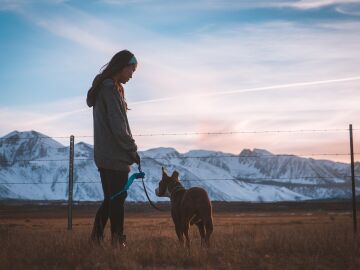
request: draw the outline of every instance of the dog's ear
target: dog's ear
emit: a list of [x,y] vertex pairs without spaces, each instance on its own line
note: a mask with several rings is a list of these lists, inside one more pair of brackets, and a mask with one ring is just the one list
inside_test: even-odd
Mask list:
[[167,173],[164,167],[162,167],[162,171],[163,175],[167,175]]
[[177,179],[178,179],[179,175],[179,173],[175,170],[172,175],[171,177]]

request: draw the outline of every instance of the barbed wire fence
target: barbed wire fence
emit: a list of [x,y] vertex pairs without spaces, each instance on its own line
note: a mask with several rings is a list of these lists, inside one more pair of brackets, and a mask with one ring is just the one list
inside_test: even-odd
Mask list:
[[[155,160],[165,160],[178,159],[182,160],[191,159],[224,159],[235,158],[239,159],[264,158],[275,158],[284,157],[288,158],[301,156],[312,157],[319,157],[324,156],[328,157],[335,156],[350,156],[350,175],[337,175],[336,177],[318,176],[303,176],[295,179],[300,180],[310,179],[333,180],[343,179],[346,180],[351,180],[352,184],[353,220],[353,229],[355,234],[357,231],[356,204],[355,180],[360,181],[355,175],[354,165],[355,167],[354,157],[360,153],[354,152],[353,143],[353,131],[358,131],[359,129],[353,129],[350,124],[348,129],[312,129],[290,130],[263,130],[241,131],[215,132],[192,132],[170,133],[159,133],[137,134],[133,136],[144,137],[167,136],[218,135],[251,134],[284,133],[317,133],[340,132],[349,132],[350,138],[350,151],[347,153],[311,153],[299,155],[291,154],[270,154],[252,155],[242,154],[238,155],[228,154],[216,154],[208,156],[182,156],[160,157],[142,157],[142,160],[150,159]],[[68,181],[46,182],[42,182],[32,183],[20,181],[1,183],[0,184],[13,185],[41,185],[68,184],[68,229],[72,230],[72,220],[73,194],[74,184],[102,184],[99,180],[90,179],[90,181],[76,181],[75,183],[73,178],[74,174],[75,162],[80,161],[93,161],[93,158],[88,158],[74,157],[75,144],[75,136],[70,136],[69,159],[24,159],[8,161],[0,158],[0,167],[12,166],[15,164],[23,164],[37,162],[69,162],[68,177]],[[235,178],[186,179],[181,179],[181,181],[186,182],[213,181],[234,181],[254,183],[255,180],[258,184],[265,181],[289,181],[296,178],[284,177],[239,177]],[[11,144],[23,140],[31,140],[35,139],[42,140],[44,144],[48,144],[45,139],[69,139],[69,136],[56,136],[52,137],[46,136],[39,136],[35,137],[15,138],[0,138],[0,146],[6,144]],[[76,138],[91,138],[94,136],[84,135],[78,135]],[[158,182],[158,180],[146,180],[146,182]],[[139,180],[134,181],[139,183]]]

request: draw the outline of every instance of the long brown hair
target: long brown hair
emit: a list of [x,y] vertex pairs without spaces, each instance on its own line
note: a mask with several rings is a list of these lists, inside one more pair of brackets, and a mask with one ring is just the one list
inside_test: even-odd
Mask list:
[[[106,78],[111,78],[125,67],[129,65],[129,60],[135,55],[127,50],[122,50],[117,53],[112,57],[110,61],[101,68],[101,72],[97,75],[96,75],[94,79],[91,87],[88,91],[87,96],[87,105],[90,107],[94,106],[96,101],[97,96],[100,89],[100,85]],[[124,91],[119,91],[122,96],[125,101]],[[127,103],[126,108],[127,110]]]

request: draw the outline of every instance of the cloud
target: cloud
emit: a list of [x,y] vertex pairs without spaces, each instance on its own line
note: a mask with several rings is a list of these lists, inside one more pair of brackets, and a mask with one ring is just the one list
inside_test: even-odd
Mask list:
[[310,82],[300,82],[292,83],[277,85],[268,86],[253,88],[234,90],[224,91],[220,91],[209,93],[197,95],[178,96],[172,97],[166,97],[162,98],[139,101],[132,103],[137,105],[140,104],[149,103],[164,102],[178,100],[183,100],[181,101],[188,100],[194,98],[200,98],[220,96],[227,95],[239,94],[243,93],[263,91],[271,91],[283,89],[287,89],[303,87],[318,85],[338,83],[352,81],[356,81],[360,80],[360,76],[355,77],[342,78],[327,80],[316,81]]
[[[11,131],[16,130],[24,131],[27,130],[36,130],[53,137],[67,137],[72,134],[81,135],[92,135],[92,114],[90,109],[84,107],[84,97],[80,97],[43,104],[31,105],[25,107],[0,107],[0,121],[2,124],[0,128],[0,134],[6,134]],[[63,143],[67,143],[67,139],[56,139]],[[87,141],[93,143],[91,138]]]
[[1,0],[0,3],[0,11],[14,11],[18,10],[22,8],[22,6],[26,4],[26,1],[24,0],[19,0],[15,1],[9,0]]
[[[131,25],[115,18],[90,15],[65,7],[71,13],[39,14],[35,12],[30,14],[30,20],[47,31],[72,42],[88,51],[89,58],[97,57],[105,63],[119,45],[130,44],[140,63],[132,81],[125,85],[127,98],[130,106],[129,118],[134,134],[192,132],[212,132],[216,131],[333,128],[346,127],[349,122],[360,126],[358,121],[360,96],[358,92],[359,80],[341,80],[359,75],[360,23],[352,21],[344,23],[335,22],[315,23],[311,25],[274,21],[263,23],[241,23],[196,31],[196,26],[187,38],[169,36],[149,30],[145,27]],[[83,135],[92,135],[91,110],[84,107],[84,96],[62,102],[55,102],[46,106],[22,108],[1,108],[0,120],[2,124],[0,131],[5,133],[14,129],[35,129],[52,136],[68,134]],[[298,150],[312,146],[314,151],[332,151],[330,142],[325,148],[316,147],[317,142],[321,142],[321,137],[300,134],[300,140],[289,134],[257,135],[250,134],[223,137],[193,136],[178,136],[136,137],[141,150],[161,146],[173,146],[182,151],[198,148],[214,149],[237,153],[244,147],[266,148],[275,152],[291,153],[293,149]],[[290,89],[295,91],[278,91],[279,88]],[[329,141],[340,139],[329,135]],[[82,74],[74,74],[74,82]],[[112,25],[127,25],[120,29]],[[88,142],[92,143],[92,138],[87,138]]]
[[[329,24],[325,30],[322,26],[314,26],[314,30],[287,23],[275,23],[240,27],[217,32],[212,35],[199,36],[192,39],[191,43],[181,44],[183,54],[175,53],[180,49],[172,46],[166,40],[156,39],[138,50],[153,53],[153,48],[158,48],[161,54],[153,55],[152,59],[141,65],[138,72],[147,72],[147,94],[153,90],[151,98],[146,99],[131,94],[132,100],[138,101],[133,104],[159,101],[168,102],[177,100],[183,96],[182,100],[193,98],[200,102],[211,95],[219,96],[228,93],[263,91],[277,88],[297,86],[284,84],[299,83],[297,91],[305,87],[310,88],[311,84],[320,84],[340,76],[354,76],[358,59],[354,55],[359,48],[354,32],[358,25],[354,24],[342,27],[338,23],[335,29]],[[130,92],[142,92],[135,79]],[[162,65],[152,68],[152,62],[158,62]],[[243,89],[231,91],[241,85]],[[341,87],[340,83],[333,88]],[[304,81],[303,85],[300,80]]]
[[[159,96],[160,103],[156,103],[157,99],[150,100],[150,104],[137,102],[139,96],[131,98],[136,101],[130,105],[133,109],[133,122],[145,132],[149,130],[155,133],[158,128],[165,132],[196,131],[201,132],[223,130],[265,130],[335,128],[346,128],[349,122],[360,124],[356,117],[358,113],[356,104],[360,99],[357,89],[359,85],[358,77],[353,81],[336,81],[340,74],[354,76],[360,59],[355,56],[358,49],[358,23],[315,24],[311,28],[290,23],[277,22],[271,23],[240,26],[223,31],[197,36],[188,44],[182,44],[184,53],[178,61],[177,49],[164,42],[156,42],[163,55],[153,56],[165,66],[169,65],[180,73],[167,73],[165,68],[158,70],[154,68],[148,83],[151,87],[153,81],[162,81],[169,86]],[[244,147],[268,148],[274,152],[291,153],[292,149],[296,152],[303,146],[316,152],[332,151],[330,142],[326,148],[316,146],[316,141],[321,140],[318,136],[300,135],[305,140],[293,140],[293,135],[287,134],[283,136],[262,134],[257,136],[249,135],[218,137],[166,137],[146,139],[140,138],[142,145],[146,146],[158,143],[176,145],[178,149],[184,151],[194,148],[216,149],[236,153]],[[231,91],[240,95],[222,95],[242,84],[242,89]],[[274,85],[284,84],[284,91],[278,91]],[[328,134],[328,141],[338,140],[338,137]],[[199,79],[181,73],[185,70],[189,74],[196,74]],[[348,140],[344,135],[342,145]],[[156,45],[146,44],[151,48]]]
[[88,32],[82,28],[64,20],[60,19],[53,19],[49,20],[43,19],[37,19],[35,23],[44,28],[57,35],[70,40],[83,46],[103,53],[110,53],[114,52],[119,47],[114,43],[99,35],[95,35],[88,30]]
[[33,5],[56,5],[61,4],[67,2],[67,0],[0,0],[0,10],[7,11],[16,11],[21,12],[25,9],[32,6]]
[[[134,6],[137,8],[144,8],[161,11],[168,10],[188,11],[201,10],[208,10],[221,9],[225,10],[237,8],[237,9],[244,8],[258,7],[267,6],[271,5],[270,1],[260,0],[255,2],[253,1],[241,1],[225,0],[221,1],[205,0],[194,1],[188,0],[184,0],[180,2],[174,1],[170,2],[165,0],[135,0],[133,1],[129,0],[125,1],[119,0],[102,0],[97,1],[106,5],[119,6]],[[288,1],[279,0],[281,1],[273,1],[277,3],[287,2]]]
[[299,1],[291,2],[280,4],[283,6],[291,7],[299,9],[307,10],[310,9],[315,9],[330,6],[338,6],[346,4],[360,4],[360,0],[303,0]]
[[[65,3],[68,1],[53,0],[52,1],[28,2],[19,1],[17,12],[25,18],[36,25],[45,29],[51,33],[71,41],[80,45],[85,48],[91,49],[104,54],[110,54],[117,50],[119,44],[117,44],[108,38],[103,34],[107,26],[103,21],[96,18],[96,17],[74,8]],[[50,11],[49,14],[43,12],[43,10],[39,10],[37,9],[43,5]]]
[[118,0],[101,0],[97,1],[106,5],[117,6],[131,6],[135,7],[164,13],[172,11],[191,12],[216,10],[218,11],[251,9],[264,8],[291,8],[301,10],[306,10],[317,9],[332,6],[341,7],[349,5],[349,4],[356,5],[360,4],[360,0],[275,0],[269,1],[265,0],[253,1],[242,1],[226,0],[222,1],[206,0],[193,1],[187,0],[179,2],[171,2],[164,0],[157,1],[149,0],[136,0],[132,1],[130,0],[126,1]]
[[342,14],[354,16],[360,16],[360,5],[356,4],[347,4],[349,5],[344,5],[336,7],[336,11]]

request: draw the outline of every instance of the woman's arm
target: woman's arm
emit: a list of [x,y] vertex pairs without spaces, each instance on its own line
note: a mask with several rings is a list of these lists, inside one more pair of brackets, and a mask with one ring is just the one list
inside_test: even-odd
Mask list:
[[108,122],[109,122],[110,128],[115,138],[115,139],[122,149],[129,152],[137,152],[137,146],[134,140],[128,130],[126,122],[127,117],[125,113],[125,109],[120,101],[120,96],[114,84],[105,84],[102,93],[102,97],[104,101],[106,106]]

